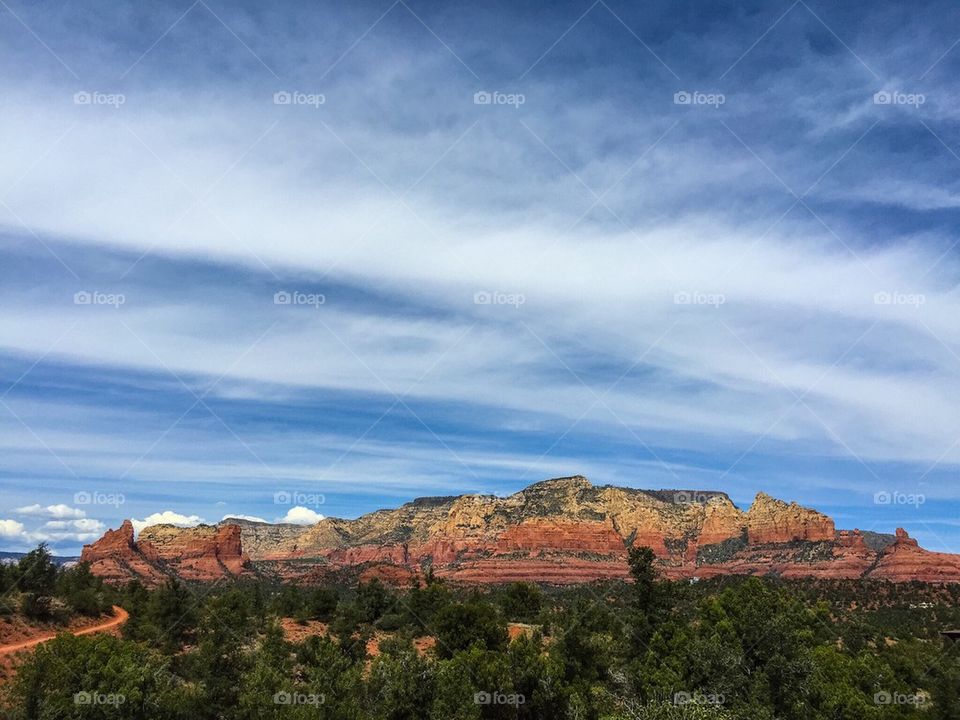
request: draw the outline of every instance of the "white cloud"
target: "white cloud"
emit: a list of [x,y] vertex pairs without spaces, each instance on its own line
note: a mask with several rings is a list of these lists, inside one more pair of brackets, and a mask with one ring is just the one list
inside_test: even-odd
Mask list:
[[13,511],[21,515],[41,517],[46,517],[58,519],[72,518],[76,519],[85,518],[86,514],[84,510],[76,508],[63,504],[59,504],[44,506],[37,504],[27,506],[18,508]]
[[236,519],[245,520],[253,522],[267,523],[268,521],[264,519],[259,517],[241,514],[228,514],[221,519],[224,521],[231,519]]
[[[638,206],[639,230],[586,221],[564,234],[590,199],[520,128],[517,134],[470,134],[410,198],[418,214],[382,204],[382,187],[351,161],[345,164],[335,140],[311,148],[310,165],[338,167],[331,176],[301,176],[303,149],[295,134],[269,136],[271,153],[246,156],[210,201],[214,213],[199,213],[157,237],[149,230],[178,215],[182,202],[150,167],[156,160],[135,140],[114,148],[130,128],[192,177],[212,177],[235,160],[237,133],[228,133],[224,108],[209,107],[208,124],[181,126],[175,101],[156,115],[122,120],[58,110],[31,96],[20,107],[37,109],[0,118],[0,128],[34,145],[20,149],[26,168],[60,131],[37,126],[35,118],[62,118],[78,125],[19,190],[23,222],[87,247],[112,245],[179,258],[196,253],[245,265],[253,252],[271,267],[325,273],[331,261],[352,281],[449,312],[439,319],[401,316],[328,303],[319,330],[313,314],[283,311],[280,322],[270,299],[235,288],[212,288],[210,297],[156,298],[145,292],[125,309],[124,322],[134,332],[117,334],[113,315],[89,315],[72,331],[56,294],[18,306],[0,320],[0,347],[37,355],[58,346],[70,361],[219,378],[227,367],[229,378],[267,396],[278,387],[312,386],[366,392],[415,387],[415,395],[449,402],[487,400],[507,411],[519,410],[577,420],[585,406],[620,433],[619,418],[637,434],[682,432],[695,450],[705,434],[728,442],[764,436],[835,452],[837,435],[856,455],[869,459],[958,463],[956,412],[950,401],[960,388],[953,352],[960,343],[955,321],[960,302],[937,240],[885,244],[841,226],[846,251],[821,224],[788,218],[771,230],[769,220],[781,212],[765,193],[777,183],[741,148],[673,132],[645,158],[643,169],[604,200],[627,218],[640,197],[663,197],[663,206]],[[401,147],[406,153],[383,153],[383,178],[419,174],[418,160],[441,155],[463,131],[458,127],[415,137],[360,123],[343,138],[361,148]],[[625,370],[641,356],[655,380],[641,387],[624,380],[607,393],[618,373],[589,390],[564,371],[567,348],[581,347]],[[552,144],[573,126],[616,127],[613,107],[571,117],[540,117],[535,125]],[[585,181],[604,188],[628,169],[620,153],[601,153],[587,163]],[[472,305],[472,294],[481,289],[524,293],[524,309]],[[676,292],[721,293],[728,302],[720,309],[673,304]],[[713,198],[718,185],[750,195],[749,207],[717,201],[686,208],[688,197]],[[876,303],[879,292],[919,294],[927,300],[920,308]],[[644,116],[636,132],[650,143],[664,130]],[[241,115],[255,138],[261,131],[262,107]],[[67,188],[50,213],[46,193],[52,178]],[[0,179],[14,185],[22,171],[15,162],[0,168]],[[500,186],[508,190],[517,212],[499,213]],[[794,145],[782,147],[774,167],[790,166]],[[551,207],[540,206],[545,185],[558,191]],[[799,396],[804,402],[781,421],[773,422]],[[316,230],[320,216],[330,221],[320,239]],[[867,192],[885,199],[884,187],[871,185]],[[341,243],[341,237],[364,237],[364,242]],[[604,139],[582,149],[587,157]],[[144,175],[130,182],[130,167]]]
[[78,519],[76,520],[55,520],[46,522],[41,528],[41,530],[48,530],[57,531],[72,530],[86,532],[102,531],[106,528],[101,521],[93,519]]
[[8,519],[0,519],[0,537],[11,539],[20,539],[24,537],[24,525],[16,521]]
[[138,534],[144,527],[160,524],[168,524],[180,527],[192,527],[204,522],[203,518],[196,515],[184,515],[170,510],[166,510],[161,512],[153,513],[141,520],[137,519],[131,519],[131,523]]
[[105,524],[96,519],[83,518],[71,520],[51,520],[45,523],[35,531],[28,533],[29,539],[34,542],[56,542],[63,541],[86,542],[98,539],[106,529]]
[[312,525],[324,519],[324,516],[309,509],[301,506],[291,507],[284,517],[277,520],[277,522],[301,525]]

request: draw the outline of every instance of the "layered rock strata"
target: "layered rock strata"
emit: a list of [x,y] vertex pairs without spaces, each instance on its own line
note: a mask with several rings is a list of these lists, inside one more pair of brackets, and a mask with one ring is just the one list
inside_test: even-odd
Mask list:
[[218,525],[181,529],[166,524],[145,528],[136,541],[129,521],[84,549],[82,559],[92,561],[94,572],[114,582],[137,576],[152,584],[172,575],[195,581],[254,573],[304,582],[319,582],[344,573],[365,578],[379,577],[400,584],[412,582],[430,567],[436,575],[467,583],[494,583],[524,580],[564,584],[628,576],[628,548],[641,545],[652,548],[665,575],[674,578],[705,577],[727,574],[779,575],[786,577],[858,578],[869,577],[897,581],[960,582],[960,557],[924,551],[901,529],[895,537],[836,530],[831,519],[821,513],[759,493],[746,513],[738,508],[725,493],[684,490],[647,491],[591,484],[585,477],[576,476],[542,481],[508,497],[472,495],[418,499],[395,509],[382,510],[351,520],[328,518],[312,526],[276,525],[229,518]]

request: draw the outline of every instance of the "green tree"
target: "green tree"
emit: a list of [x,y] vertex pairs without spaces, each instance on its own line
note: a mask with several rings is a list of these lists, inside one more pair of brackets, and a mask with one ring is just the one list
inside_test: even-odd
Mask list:
[[508,638],[506,628],[496,611],[489,603],[475,599],[468,602],[448,605],[438,612],[433,623],[437,638],[437,652],[444,657],[451,657],[455,652],[466,649],[475,643],[488,650],[500,650],[506,646]]
[[239,703],[241,679],[252,665],[252,659],[245,646],[249,640],[251,627],[250,599],[240,591],[233,589],[218,597],[211,598],[206,604],[198,628],[198,647],[188,656],[186,664],[192,676],[200,682],[203,690],[202,703],[192,711],[199,717],[217,718],[222,709],[236,708]]
[[77,636],[62,634],[54,640],[40,646],[19,668],[10,690],[13,720],[69,720],[89,718],[148,718],[162,720],[182,717],[183,694],[162,658],[141,645],[109,636]]
[[421,657],[410,646],[380,655],[373,661],[367,686],[369,695],[368,700],[371,716],[379,720],[417,720],[423,717],[425,708],[429,708],[433,700],[434,686],[434,670],[431,664]]
[[179,580],[170,580],[167,584],[148,593],[144,593],[142,588],[127,591],[125,599],[130,607],[131,617],[124,629],[124,636],[130,639],[142,640],[169,653],[179,650],[188,639],[192,637],[196,629],[199,601]]
[[631,642],[635,653],[643,652],[652,635],[668,614],[670,607],[668,595],[670,584],[661,581],[655,563],[657,558],[650,547],[632,547],[628,555],[628,562],[633,583],[631,590],[631,602],[627,617],[631,630]]
[[397,600],[392,592],[378,579],[375,578],[369,582],[359,584],[357,592],[356,605],[360,611],[362,620],[368,623],[375,623],[382,617],[391,610]]
[[500,599],[504,615],[507,619],[518,622],[533,622],[542,610],[542,593],[536,584],[524,582],[516,582],[510,584],[502,593]]
[[403,606],[408,616],[408,622],[416,627],[422,632],[430,633],[437,614],[444,608],[453,602],[453,595],[448,586],[441,581],[434,580],[423,587],[415,587],[408,592]]
[[308,597],[306,604],[308,616],[312,619],[322,620],[327,621],[335,612],[339,602],[339,596],[335,588],[325,586],[321,586],[312,590]]
[[303,595],[303,591],[298,585],[288,584],[283,586],[279,594],[273,599],[272,608],[275,613],[283,617],[297,617],[303,608],[305,603]]
[[102,580],[92,574],[89,563],[83,562],[61,573],[56,582],[55,589],[56,595],[64,600],[73,611],[88,616],[96,616],[102,614],[110,609],[110,602],[105,591]]
[[302,676],[301,690],[319,696],[323,701],[319,707],[314,707],[312,717],[327,718],[331,720],[365,720],[370,716],[362,710],[361,702],[365,695],[363,679],[364,668],[363,663],[355,662],[330,638],[312,636],[296,648],[298,670]]
[[278,700],[278,693],[289,692],[293,689],[292,647],[285,640],[279,623],[273,622],[267,625],[264,635],[251,653],[248,666],[244,671],[239,683],[240,691],[237,698],[238,716],[245,718],[256,718],[289,717],[289,707]]
[[16,581],[16,586],[19,591],[41,595],[52,595],[53,593],[58,573],[58,567],[53,561],[47,545],[43,543],[19,560],[17,564]]

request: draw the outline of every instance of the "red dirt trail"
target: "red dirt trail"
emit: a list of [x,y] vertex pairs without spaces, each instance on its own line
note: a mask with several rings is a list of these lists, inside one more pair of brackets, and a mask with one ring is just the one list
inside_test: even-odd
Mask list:
[[[114,617],[103,623],[73,631],[64,631],[76,635],[85,635],[110,630],[123,624],[129,617],[129,613],[119,606],[113,606]],[[0,655],[11,654],[37,645],[55,638],[59,633],[48,634],[25,641],[0,646]]]

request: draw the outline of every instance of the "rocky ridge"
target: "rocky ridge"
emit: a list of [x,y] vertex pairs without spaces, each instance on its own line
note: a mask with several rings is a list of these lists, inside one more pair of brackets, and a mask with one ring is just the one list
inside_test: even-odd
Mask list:
[[183,529],[168,525],[157,525],[145,528],[138,539],[134,540],[134,526],[126,519],[118,530],[108,530],[100,540],[84,547],[80,561],[90,561],[92,573],[111,581],[121,581],[137,577],[149,584],[156,584],[174,576],[189,580],[208,580],[228,576],[238,576],[248,571],[249,559],[243,554],[240,529],[237,525],[227,524],[215,527],[206,525]]
[[747,511],[740,510],[725,493],[676,490],[650,491],[594,485],[581,475],[538,482],[508,497],[477,495],[418,499],[394,509],[380,510],[353,520],[329,518],[311,526],[277,525],[229,518],[217,525],[182,529],[165,524],[145,528],[135,541],[130,521],[84,549],[82,559],[92,562],[94,572],[114,582],[136,576],[151,584],[173,575],[196,581],[251,573],[312,583],[345,573],[366,578],[379,576],[391,582],[409,582],[429,566],[436,575],[463,582],[486,583],[522,580],[558,583],[573,583],[627,576],[627,550],[635,544],[652,547],[665,575],[676,578],[739,574],[778,575],[787,577],[878,578],[896,581],[960,582],[960,557],[924,551],[900,529],[895,537],[836,530],[831,519],[821,513],[759,493]]

